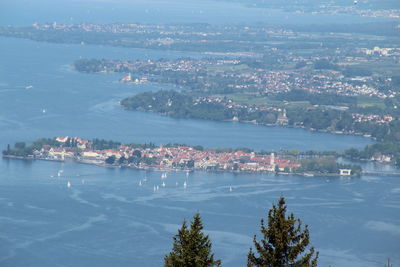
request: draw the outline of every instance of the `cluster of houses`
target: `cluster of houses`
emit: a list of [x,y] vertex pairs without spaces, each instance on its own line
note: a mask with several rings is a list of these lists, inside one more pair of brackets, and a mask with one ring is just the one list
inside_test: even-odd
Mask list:
[[392,97],[393,92],[387,93],[377,90],[373,85],[375,81],[371,78],[350,78],[327,71],[315,74],[305,73],[301,71],[283,70],[266,71],[262,69],[258,69],[257,71],[239,73],[238,78],[243,82],[227,85],[237,89],[255,89],[262,93],[275,93],[288,92],[292,90],[304,90],[313,93],[329,93],[346,96],[358,96],[362,95],[367,96],[376,97],[384,99],[388,97]]
[[374,155],[371,158],[372,161],[377,161],[383,163],[388,163],[392,162],[392,157],[388,155],[380,154],[382,153],[378,153]]
[[267,106],[259,104],[243,104],[235,102],[231,99],[230,99],[223,97],[208,96],[206,97],[198,97],[194,98],[193,103],[193,105],[197,105],[203,102],[220,104],[227,108],[232,109],[248,109],[248,111],[268,111],[283,112],[282,108],[277,107],[273,106]]
[[318,10],[314,10],[311,14],[337,14],[358,15],[364,17],[370,17],[375,18],[379,17],[388,18],[400,18],[400,9],[384,9],[386,8],[381,9],[359,8],[356,7],[360,1],[354,0],[356,1],[348,1],[348,5],[335,5],[333,1],[327,4],[320,5]]
[[108,24],[95,24],[91,23],[73,24],[62,24],[54,22],[52,23],[47,23],[41,24],[37,23],[33,23],[32,27],[38,30],[46,30],[53,29],[51,30],[72,31],[97,32],[114,33],[114,34],[121,33],[150,33],[155,32],[166,33],[164,29],[176,29],[176,26],[162,25],[138,24],[133,23],[129,24],[116,23]]
[[148,82],[148,78],[144,76],[144,77],[137,78],[133,78],[130,72],[128,75],[121,78],[120,81],[126,83],[132,83],[139,84],[146,83]]
[[394,118],[394,117],[390,115],[382,115],[368,114],[352,113],[352,117],[355,122],[360,123],[365,123],[365,122],[382,125],[384,124],[388,124],[395,119]]
[[261,70],[258,72],[249,73],[244,73],[240,74],[241,78],[245,79],[247,84],[254,84],[255,88],[262,92],[269,93],[276,93],[287,92],[295,88],[293,82],[290,78],[294,72],[285,70],[267,71]]
[[388,56],[392,51],[396,51],[396,49],[392,48],[382,48],[375,46],[377,47],[371,48],[373,49],[363,48],[362,51],[367,55],[371,55]]
[[196,72],[201,71],[208,67],[213,66],[232,65],[236,65],[240,63],[240,60],[234,59],[192,59],[188,59],[168,60],[151,61],[153,60],[139,61],[114,61],[110,60],[109,62],[114,64],[115,71],[122,68],[126,68],[133,71],[145,71],[157,73],[161,71],[173,71],[192,72]]
[[[66,137],[57,137],[56,141],[60,144],[56,146],[43,145],[41,149],[34,152],[35,157],[43,159],[64,161],[70,159],[82,162],[96,164],[105,164],[106,160],[111,157],[115,159],[111,165],[124,165],[135,168],[144,169],[175,170],[179,169],[192,170],[236,171],[263,172],[273,172],[277,171],[286,172],[292,172],[294,168],[301,167],[300,163],[296,161],[288,159],[276,157],[274,153],[263,155],[259,155],[254,152],[248,152],[240,150],[229,152],[220,152],[210,149],[198,149],[188,146],[162,146],[151,148],[132,147],[125,145],[121,145],[115,149],[93,150],[91,142],[76,137],[72,138]],[[149,160],[139,160],[141,159],[151,159]]]

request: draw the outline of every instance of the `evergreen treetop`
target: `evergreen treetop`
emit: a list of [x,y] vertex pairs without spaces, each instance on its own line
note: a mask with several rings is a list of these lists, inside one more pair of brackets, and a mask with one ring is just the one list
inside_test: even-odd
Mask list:
[[190,228],[187,227],[186,221],[183,222],[182,227],[178,230],[178,234],[173,237],[173,246],[172,250],[164,259],[164,266],[169,267],[196,267],[221,266],[221,260],[214,260],[214,255],[211,250],[211,242],[208,236],[203,233],[203,223],[202,225],[200,214],[196,212],[191,223]]
[[301,219],[295,219],[292,213],[286,218],[286,207],[285,200],[282,196],[277,205],[273,205],[268,214],[268,223],[266,226],[263,219],[261,221],[261,228],[260,230],[264,238],[258,242],[255,235],[253,240],[256,251],[256,253],[254,253],[251,247],[248,256],[248,266],[279,267],[293,266],[294,267],[312,267],[317,266],[318,252],[315,252],[314,248],[312,247],[306,252],[307,247],[310,242],[308,227],[306,224],[303,230]]

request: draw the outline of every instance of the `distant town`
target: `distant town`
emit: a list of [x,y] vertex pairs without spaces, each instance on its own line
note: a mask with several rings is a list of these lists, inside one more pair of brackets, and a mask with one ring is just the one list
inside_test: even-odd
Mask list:
[[[390,77],[383,79],[379,76],[369,76],[359,70],[358,77],[338,75],[337,71],[328,70],[332,67],[327,59],[316,59],[308,63],[299,58],[289,59],[297,61],[298,67],[290,70],[270,70],[263,68],[255,68],[249,63],[250,59],[243,60],[235,59],[214,59],[210,58],[198,59],[190,59],[186,58],[177,60],[141,61],[130,61],[82,59],[74,63],[76,69],[81,72],[118,73],[129,73],[121,79],[122,82],[133,83],[142,83],[151,82],[165,84],[171,84],[188,88],[213,92],[228,93],[244,91],[250,93],[264,95],[287,92],[294,90],[303,90],[314,94],[329,93],[344,96],[361,96],[374,97],[382,99],[393,98],[399,93],[395,90],[378,90],[384,86],[388,86],[392,83]],[[396,55],[400,58],[400,49],[396,49]],[[346,73],[352,70],[347,67],[342,71]],[[375,47],[373,51],[381,51],[382,49]],[[362,61],[361,55],[358,60]],[[313,65],[315,69],[310,69]]]
[[328,156],[315,156],[301,159],[286,155],[279,156],[272,152],[256,152],[249,149],[206,149],[201,146],[191,146],[175,144],[156,146],[152,144],[132,144],[124,145],[117,142],[95,139],[91,141],[85,140],[78,137],[57,137],[52,139],[40,139],[28,146],[23,142],[17,142],[13,148],[9,147],[3,151],[3,157],[27,159],[62,161],[72,160],[81,163],[110,167],[125,167],[146,170],[173,171],[200,171],[236,172],[273,173],[286,174],[293,173],[308,176],[321,175],[340,176],[357,176],[361,174],[361,168],[356,165],[348,165],[336,163],[336,158]]

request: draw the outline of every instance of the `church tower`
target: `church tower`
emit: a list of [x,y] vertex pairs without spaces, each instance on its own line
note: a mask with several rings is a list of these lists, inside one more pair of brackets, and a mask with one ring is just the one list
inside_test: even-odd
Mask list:
[[275,164],[275,157],[274,153],[271,153],[270,158],[270,165],[274,166]]

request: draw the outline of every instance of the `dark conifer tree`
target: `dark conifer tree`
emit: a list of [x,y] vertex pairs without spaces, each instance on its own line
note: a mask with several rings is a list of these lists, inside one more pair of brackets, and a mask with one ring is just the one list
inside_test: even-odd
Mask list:
[[220,260],[214,260],[214,255],[211,250],[211,242],[208,236],[202,233],[203,227],[201,220],[200,214],[196,213],[190,226],[189,230],[185,221],[183,222],[182,227],[178,230],[178,234],[173,237],[173,246],[172,250],[164,259],[164,266],[169,267],[197,267],[220,266],[221,262]]
[[253,240],[256,251],[256,254],[250,247],[250,251],[248,254],[248,266],[279,267],[312,267],[317,266],[318,252],[316,252],[312,246],[308,251],[307,247],[310,242],[308,228],[306,224],[303,230],[301,219],[295,219],[293,213],[286,217],[286,207],[284,197],[281,197],[277,206],[275,205],[269,210],[268,217],[268,223],[266,227],[263,219],[261,219],[261,232],[264,238],[259,242],[257,241],[255,235]]

